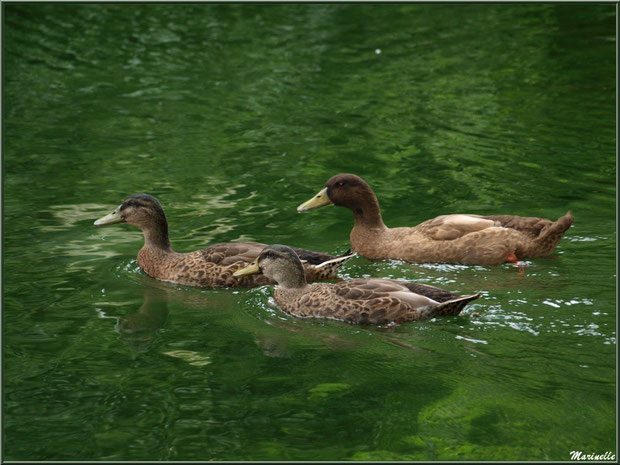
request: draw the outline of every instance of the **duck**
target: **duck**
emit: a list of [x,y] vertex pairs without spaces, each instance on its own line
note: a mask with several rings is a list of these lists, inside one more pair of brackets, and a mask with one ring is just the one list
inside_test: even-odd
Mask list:
[[388,228],[383,222],[377,197],[367,182],[357,175],[342,173],[330,178],[322,189],[313,197],[296,208],[299,213],[329,205],[335,205],[350,209],[354,216],[354,226],[350,234],[350,243],[353,251],[370,260],[395,259],[415,263],[447,263],[489,266],[510,262],[517,264],[523,259],[550,255],[566,231],[573,223],[573,216],[570,210],[556,221],[542,218],[507,215],[484,216],[473,214],[450,214],[438,216],[411,227]]
[[437,317],[459,315],[468,303],[480,297],[480,293],[469,295],[458,295],[434,286],[411,282],[381,278],[359,278],[343,280],[334,284],[324,283],[308,284],[298,255],[288,246],[276,244],[266,247],[252,263],[236,271],[232,276],[241,277],[257,274],[261,274],[277,282],[274,298],[279,307],[285,312],[298,317],[331,319],[357,324],[370,324],[383,325],[400,324],[405,322],[431,319]]
[[[233,278],[233,273],[253,261],[267,245],[255,242],[234,242],[218,243],[193,252],[181,253],[173,251],[169,238],[167,220],[162,206],[156,197],[139,192],[126,198],[119,207],[94,222],[95,227],[122,223],[126,223],[141,228],[144,238],[144,244],[137,256],[137,264],[147,275],[158,280],[199,287],[254,287],[275,283],[265,276],[252,276],[242,279]],[[306,278],[310,281],[337,278],[336,270],[356,254],[347,253],[336,256],[299,248],[294,248],[302,259]]]

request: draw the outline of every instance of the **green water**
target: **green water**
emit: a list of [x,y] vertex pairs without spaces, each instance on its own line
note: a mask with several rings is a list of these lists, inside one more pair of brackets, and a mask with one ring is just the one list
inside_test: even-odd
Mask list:
[[[616,454],[616,114],[616,4],[401,5],[3,4],[3,456],[4,460],[570,460],[570,451]],[[347,250],[351,213],[335,206],[299,215],[294,208],[317,192],[332,174],[353,171],[374,186],[388,226],[412,225],[434,216],[453,212],[558,217],[572,209],[576,221],[551,257],[528,260],[523,275],[513,266],[485,267],[354,260],[342,268],[343,277],[383,276],[429,283],[455,292],[484,294],[460,316],[384,329],[293,318],[276,309],[270,287],[251,290],[207,290],[161,283],[142,274],[134,260],[143,240],[139,231],[125,224],[98,230],[92,223],[134,192],[147,192],[160,198],[168,217],[173,248],[188,252],[215,242],[241,240],[289,244],[337,254]]]

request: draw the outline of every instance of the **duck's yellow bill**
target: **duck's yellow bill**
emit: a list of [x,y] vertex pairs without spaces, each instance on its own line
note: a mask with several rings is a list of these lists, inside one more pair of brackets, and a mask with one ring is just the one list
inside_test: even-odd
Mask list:
[[329,198],[327,194],[327,187],[325,187],[316,195],[309,200],[303,203],[297,207],[297,211],[301,213],[301,212],[314,209],[333,204]]
[[259,273],[260,271],[257,260],[255,260],[255,261],[245,267],[240,269],[233,273],[233,276],[238,277]]
[[124,221],[120,213],[120,207],[109,214],[102,217],[94,222],[94,226],[100,226],[119,223]]

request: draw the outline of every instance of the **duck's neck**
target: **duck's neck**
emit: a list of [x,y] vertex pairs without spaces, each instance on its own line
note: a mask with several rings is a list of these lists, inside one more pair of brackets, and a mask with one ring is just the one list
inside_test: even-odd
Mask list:
[[148,275],[157,279],[168,279],[170,270],[169,267],[169,261],[175,254],[170,245],[167,224],[164,215],[151,219],[146,223],[130,223],[141,228],[145,241],[143,246],[137,256],[137,261],[142,270]]
[[288,263],[283,266],[276,268],[273,272],[273,279],[275,279],[281,289],[303,289],[307,284],[304,267],[300,262],[297,263]]
[[365,257],[372,259],[378,257],[375,249],[382,243],[388,230],[383,222],[380,211],[379,204],[374,193],[370,192],[363,201],[358,204],[360,208],[352,208],[354,215],[354,226],[350,234],[350,243],[353,250]]
[[292,279],[292,277],[279,282],[278,285],[279,288],[288,290],[293,289],[301,289],[306,288],[307,284],[305,277],[306,276],[302,276],[302,279]]
[[350,207],[354,215],[354,228],[369,229],[375,229],[384,230],[386,227],[382,220],[380,208],[376,195],[371,191],[369,191],[360,202]]
[[158,218],[145,225],[140,225],[144,236],[145,241],[144,248],[152,249],[166,253],[172,253],[173,251],[170,244],[168,233],[168,226],[165,218]]

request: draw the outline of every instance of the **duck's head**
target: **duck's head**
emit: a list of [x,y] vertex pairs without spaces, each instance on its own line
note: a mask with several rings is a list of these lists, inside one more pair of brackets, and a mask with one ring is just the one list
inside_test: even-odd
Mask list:
[[127,223],[145,229],[155,227],[167,227],[165,216],[162,206],[156,198],[147,194],[139,193],[141,194],[135,194],[125,199],[121,205],[110,213],[94,222],[94,226],[101,226],[122,223]]
[[297,207],[297,211],[301,212],[317,208],[328,205],[335,205],[345,207],[350,209],[357,213],[362,211],[367,203],[376,202],[376,197],[367,182],[358,176],[353,174],[338,174],[329,179],[326,183],[324,188],[313,197]]
[[306,284],[305,273],[301,262],[295,251],[289,247],[275,244],[277,245],[271,245],[262,250],[258,257],[250,264],[243,268],[236,271],[233,276],[238,277],[260,273],[273,280],[283,287],[289,288],[294,287],[301,287]]

